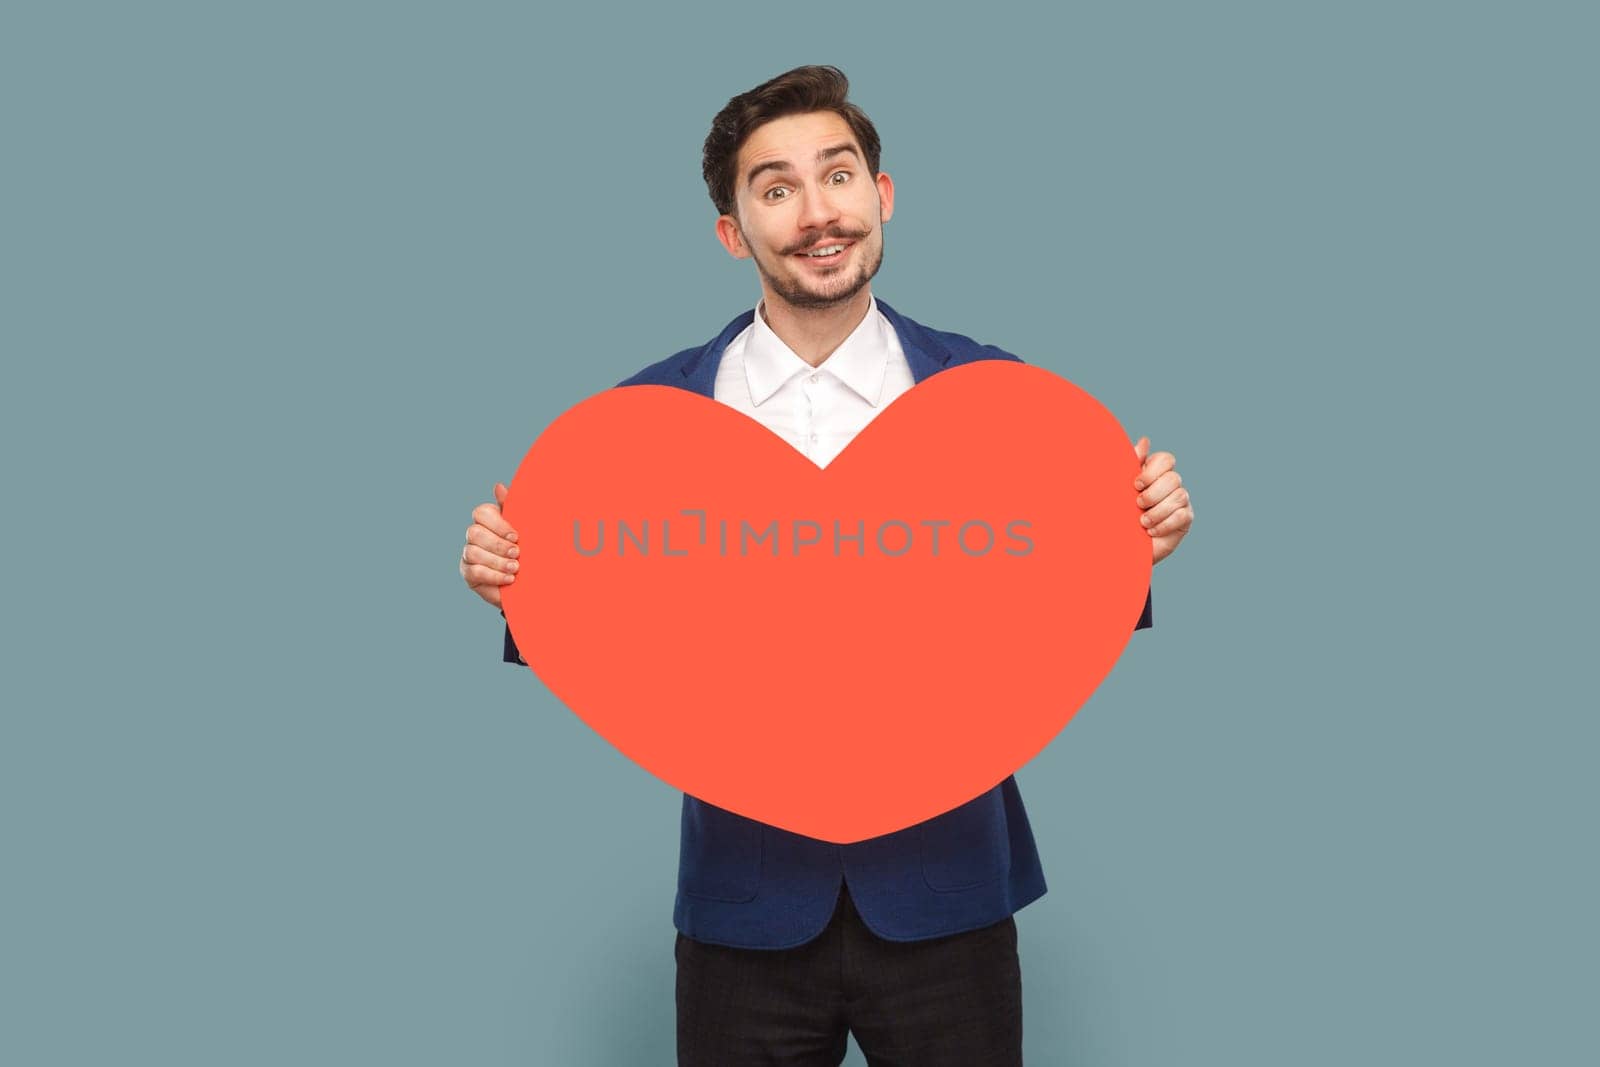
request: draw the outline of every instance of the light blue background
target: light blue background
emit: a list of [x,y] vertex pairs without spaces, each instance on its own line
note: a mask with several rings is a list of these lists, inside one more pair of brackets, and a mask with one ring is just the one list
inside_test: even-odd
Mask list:
[[0,17],[5,673],[0,765],[0,1060],[10,1065],[634,1065],[672,1062],[672,923],[679,795],[636,769],[499,656],[499,619],[461,587],[455,561],[469,513],[557,412],[654,360],[704,338],[757,297],[753,272],[715,246],[697,153],[711,116],[729,96],[799,62],[836,62],[879,127],[899,194],[876,291],[911,316],[997,344],[1073,379],[1178,458],[1199,514],[1194,534],[1155,574],[1156,621],[1060,739],[1020,773],[1052,890],[1020,914],[1028,1063],[1041,1066],[1594,1063],[1596,920],[1592,413],[1596,371],[1596,18],[1582,4],[1220,2],[968,8],[794,5],[556,11],[503,3],[8,4]]

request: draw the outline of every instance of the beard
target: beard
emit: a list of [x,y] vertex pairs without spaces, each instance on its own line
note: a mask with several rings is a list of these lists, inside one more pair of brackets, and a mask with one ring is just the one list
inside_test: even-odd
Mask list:
[[[795,308],[810,309],[823,309],[843,305],[858,295],[870,282],[881,267],[883,255],[882,231],[879,227],[880,240],[872,259],[860,263],[854,277],[838,289],[823,293],[816,292],[806,288],[800,279],[782,277],[767,268],[760,257],[754,257],[758,271],[773,294]],[[830,230],[826,233],[807,237],[791,249],[783,250],[786,256],[811,246],[824,237],[837,237],[858,242],[870,234],[857,231]],[[839,285],[836,278],[823,279],[827,285]]]

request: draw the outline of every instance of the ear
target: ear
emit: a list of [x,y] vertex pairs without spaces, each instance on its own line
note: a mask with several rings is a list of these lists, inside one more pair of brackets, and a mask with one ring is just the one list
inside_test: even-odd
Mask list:
[[731,215],[722,215],[717,219],[715,227],[717,237],[726,250],[736,259],[750,258],[750,253],[736,219]]
[[888,222],[893,213],[894,191],[893,181],[887,173],[880,171],[875,180],[880,201],[880,222]]

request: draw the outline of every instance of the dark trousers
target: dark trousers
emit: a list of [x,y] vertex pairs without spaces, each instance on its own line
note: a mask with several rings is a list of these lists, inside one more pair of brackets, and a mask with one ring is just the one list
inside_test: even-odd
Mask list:
[[675,947],[678,1067],[836,1067],[845,1057],[847,1033],[853,1035],[871,1067],[1016,1067],[1021,1064],[1021,981],[1014,919],[964,933],[915,942],[882,941],[867,928],[844,890],[831,920],[819,938],[788,950],[744,949],[705,944],[679,934]]

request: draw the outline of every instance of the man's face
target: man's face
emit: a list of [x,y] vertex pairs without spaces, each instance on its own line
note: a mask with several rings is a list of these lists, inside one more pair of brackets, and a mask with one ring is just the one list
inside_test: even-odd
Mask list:
[[718,218],[718,237],[734,257],[755,259],[768,304],[781,300],[796,308],[827,308],[847,303],[864,289],[881,265],[883,245],[881,226],[892,215],[893,183],[883,172],[874,180],[849,125],[834,112],[813,112],[775,119],[757,128],[739,150],[734,214]]

